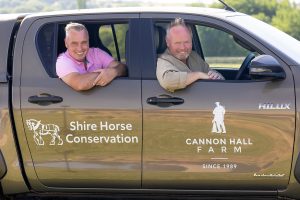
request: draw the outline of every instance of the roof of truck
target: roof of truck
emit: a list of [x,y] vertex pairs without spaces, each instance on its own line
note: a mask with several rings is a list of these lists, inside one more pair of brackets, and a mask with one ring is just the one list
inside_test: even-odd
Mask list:
[[230,11],[223,9],[214,8],[194,7],[122,7],[118,8],[103,8],[91,9],[73,10],[55,11],[51,12],[35,13],[28,16],[45,16],[62,15],[83,14],[89,14],[110,13],[124,13],[122,14],[130,13],[134,13],[138,14],[143,13],[165,13],[192,14],[198,14],[207,16],[222,17],[226,17],[240,15],[245,15],[245,14],[237,12]]

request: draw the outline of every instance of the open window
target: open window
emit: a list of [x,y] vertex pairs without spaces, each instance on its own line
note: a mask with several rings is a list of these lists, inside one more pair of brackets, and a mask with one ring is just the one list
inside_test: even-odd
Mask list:
[[[97,22],[78,22],[85,25],[88,30],[89,34],[89,41],[90,47],[96,47],[101,49],[109,54],[117,60],[123,63],[126,63],[125,49],[125,42],[126,34],[128,30],[128,23],[126,22],[103,23]],[[45,24],[39,31],[36,38],[36,45],[39,56],[44,67],[49,77],[53,78],[57,78],[55,66],[58,55],[66,51],[65,42],[64,44],[65,33],[64,28],[68,22],[63,23],[53,23]]]
[[[243,39],[235,35],[229,33],[223,30],[205,25],[201,25],[187,22],[190,26],[192,31],[193,37],[193,51],[196,51],[209,65],[213,69],[217,70],[224,76],[226,80],[250,80],[249,71],[248,67],[252,59],[253,59],[260,54],[257,51]],[[164,52],[167,47],[165,43],[166,30],[168,25],[170,21],[165,22],[156,22],[154,26],[154,37],[156,49],[157,56]]]
[[193,25],[196,29],[196,36],[199,40],[205,61],[210,65],[210,67],[220,72],[224,76],[226,80],[250,80],[248,67],[251,61],[255,57],[259,55],[259,54],[255,49],[250,46],[244,41],[236,36],[219,29],[207,26],[201,25]]

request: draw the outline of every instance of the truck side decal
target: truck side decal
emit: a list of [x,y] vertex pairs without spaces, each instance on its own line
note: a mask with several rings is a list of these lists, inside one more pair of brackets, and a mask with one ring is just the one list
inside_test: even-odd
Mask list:
[[212,129],[212,133],[226,133],[226,130],[224,122],[225,109],[226,108],[219,103],[221,102],[215,102],[216,107],[215,107],[213,111],[214,119],[212,121],[213,125]]
[[59,130],[59,126],[54,124],[43,124],[42,125],[41,120],[32,119],[26,120],[26,122],[27,125],[29,130],[34,132],[34,137],[33,135],[34,140],[37,145],[44,145],[44,141],[42,137],[42,136],[47,135],[51,135],[52,139],[51,140],[50,145],[55,145],[56,138],[58,141],[57,145],[61,145],[63,144],[63,140],[60,137],[58,133],[60,129]]

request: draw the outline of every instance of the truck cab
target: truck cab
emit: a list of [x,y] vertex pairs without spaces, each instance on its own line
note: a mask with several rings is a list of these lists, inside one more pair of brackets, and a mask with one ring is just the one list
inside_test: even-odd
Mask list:
[[[286,42],[297,46],[284,53],[284,45],[275,45],[276,40],[267,40],[257,32],[243,25],[247,22],[265,28],[266,33],[274,31],[271,27],[241,13],[217,9],[207,9],[191,8],[186,11],[140,8],[125,8],[84,11],[71,11],[14,16],[1,21],[1,49],[0,84],[0,174],[3,193],[7,195],[26,193],[48,194],[63,193],[123,194],[132,193],[137,195],[153,193],[157,195],[170,194],[203,196],[210,194],[217,196],[270,197],[287,196],[293,198],[299,197],[300,166],[296,164],[299,150],[299,140],[297,103],[299,60],[292,55],[299,55],[299,42],[281,33],[274,34],[274,38],[282,34]],[[64,43],[64,28],[68,22],[80,22],[88,28],[90,47],[100,48],[127,66],[128,76],[115,79],[107,86],[79,92],[66,85],[57,75],[55,66],[57,57],[66,50]],[[224,76],[226,80],[200,80],[185,89],[172,92],[162,89],[156,77],[156,59],[167,49],[165,41],[167,25],[179,15],[190,25],[193,35],[193,48],[210,66]],[[226,40],[226,46],[222,46],[220,40]]]

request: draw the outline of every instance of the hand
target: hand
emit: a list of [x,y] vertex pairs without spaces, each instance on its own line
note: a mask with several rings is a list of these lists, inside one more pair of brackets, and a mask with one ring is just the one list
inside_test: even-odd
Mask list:
[[105,86],[109,84],[117,75],[117,73],[115,69],[113,68],[108,68],[104,69],[100,69],[93,72],[98,72],[99,74],[96,78],[93,83],[94,85]]
[[224,80],[224,77],[222,75],[215,71],[212,70],[208,72],[209,79],[211,79],[216,80],[214,79]]
[[192,72],[195,73],[198,75],[197,81],[199,79],[210,79],[209,75],[203,72]]

